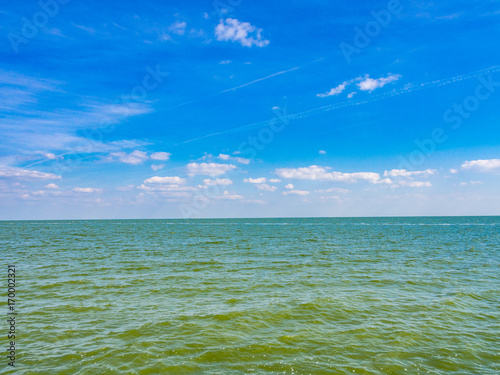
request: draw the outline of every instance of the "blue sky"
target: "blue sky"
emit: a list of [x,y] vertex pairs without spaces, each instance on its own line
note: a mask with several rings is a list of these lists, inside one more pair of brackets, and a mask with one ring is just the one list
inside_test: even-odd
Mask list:
[[500,214],[500,104],[500,54],[498,48],[500,1],[356,1],[260,1],[236,0],[176,2],[154,1],[139,3],[132,1],[112,2],[53,0],[4,3],[0,16],[0,219],[157,218],[323,216],[496,215]]

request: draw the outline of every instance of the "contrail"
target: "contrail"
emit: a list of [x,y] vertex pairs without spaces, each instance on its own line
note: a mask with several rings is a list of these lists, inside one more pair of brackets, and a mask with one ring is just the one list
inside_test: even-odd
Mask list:
[[245,87],[258,82],[271,78],[275,76],[287,73],[296,70],[297,70],[304,66],[298,66],[293,68],[275,73],[262,78],[257,79],[252,81],[233,88],[227,89],[212,95],[216,95],[231,91],[234,91],[240,88]]
[[[480,70],[475,72],[457,76],[450,78],[432,81],[419,84],[412,84],[398,90],[394,90],[383,94],[371,96],[370,98],[357,100],[352,101],[348,100],[333,104],[323,106],[297,113],[283,116],[283,119],[292,120],[305,118],[328,111],[349,107],[356,106],[381,100],[392,97],[410,93],[434,87],[438,87],[481,76],[485,74],[500,71],[499,65]],[[272,120],[266,120],[210,134],[184,141],[170,146],[172,147],[218,135],[226,134],[239,131],[268,125]]]
[[186,105],[204,100],[228,92],[235,91],[239,89],[253,84],[259,82],[263,81],[276,76],[300,69],[308,65],[318,61],[320,61],[324,58],[319,58],[314,60],[313,60],[304,64],[282,71],[277,72],[272,74],[265,77],[259,78],[254,80],[232,88],[227,89],[214,93],[203,98],[196,99],[176,105],[167,109],[174,109]]

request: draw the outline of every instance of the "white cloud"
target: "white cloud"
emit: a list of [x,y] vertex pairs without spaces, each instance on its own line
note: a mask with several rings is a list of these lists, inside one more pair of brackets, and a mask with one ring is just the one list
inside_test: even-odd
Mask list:
[[260,177],[262,178],[255,178],[257,179],[249,178],[245,178],[243,181],[243,182],[248,183],[259,184],[264,183],[268,180],[264,177]]
[[398,80],[401,76],[399,75],[390,74],[386,77],[384,77],[377,79],[375,79],[369,78],[368,74],[362,81],[357,84],[360,90],[364,91],[368,91],[371,92],[376,89],[385,86],[385,85]]
[[338,95],[344,91],[349,82],[346,81],[333,88],[329,91],[325,93],[319,94],[316,95],[319,97],[326,97],[331,96]]
[[326,154],[326,151],[322,150],[319,150],[319,154],[323,155]]
[[153,171],[157,171],[162,169],[166,166],[163,164],[158,164],[160,165],[153,164],[152,166],[151,164],[151,168]]
[[250,164],[250,159],[242,158],[238,156],[232,156],[224,154],[219,154],[221,155],[217,156],[219,159],[224,160],[235,160],[239,163],[244,164]]
[[230,155],[226,154],[219,154],[218,158],[222,160],[226,160],[226,161],[230,159],[231,157]]
[[224,20],[221,20],[215,29],[215,35],[219,41],[227,41],[238,42],[243,46],[250,47],[254,45],[258,47],[264,47],[269,44],[269,40],[263,39],[261,35],[262,29],[259,29],[247,22],[240,22],[238,19],[228,18]]
[[59,189],[59,186],[55,184],[51,183],[44,186],[44,187],[48,189]]
[[60,191],[35,191],[31,193],[33,194],[31,195],[36,196],[58,196],[64,194]]
[[232,200],[243,199],[243,197],[239,195],[235,194],[232,194],[227,191],[224,191],[224,193],[222,195],[216,196],[213,198],[224,200]]
[[455,174],[457,174],[459,172],[458,169],[450,169],[450,173]]
[[292,184],[287,184],[285,187],[285,189],[294,189],[294,185]]
[[461,166],[462,169],[475,170],[475,171],[486,172],[498,170],[500,170],[500,159],[486,159],[484,160],[479,160],[465,161]]
[[165,152],[155,152],[150,155],[150,158],[153,160],[168,161],[171,155],[172,154]]
[[362,180],[372,183],[391,183],[390,179],[380,180],[380,176],[378,173],[370,172],[365,172],[345,173],[333,171],[331,172],[327,171],[332,168],[330,168],[313,165],[312,166],[299,168],[282,168],[276,169],[276,174],[280,177],[290,179],[307,180],[330,181],[345,182],[350,183]]
[[130,191],[134,189],[136,187],[133,185],[126,185],[128,186],[124,186],[118,187],[115,189],[118,191]]
[[86,188],[76,187],[72,189],[73,192],[80,193],[98,193],[102,192],[102,189],[94,188]]
[[264,183],[265,184],[257,184],[256,187],[258,190],[265,191],[274,192],[277,188],[277,187],[269,185]]
[[183,184],[187,181],[185,179],[175,176],[167,176],[163,177],[155,176],[144,180],[144,184],[174,184],[178,185],[179,184]]
[[111,153],[111,156],[117,158],[120,162],[133,165],[138,165],[144,163],[148,158],[147,154],[142,151],[136,150],[129,154],[125,152],[119,152]]
[[171,197],[188,197],[192,195],[192,192],[196,190],[196,188],[187,186],[181,186],[174,184],[171,185],[167,184],[160,184],[146,185],[142,184],[136,188],[147,193],[158,194]]
[[348,94],[347,97],[349,99],[351,99],[356,93],[357,92],[352,92]]
[[301,195],[301,196],[310,194],[310,192],[309,191],[297,190],[292,190],[281,193],[284,195]]
[[203,181],[205,185],[210,186],[225,185],[229,185],[233,183],[230,179],[217,179],[213,180],[209,179],[204,179]]
[[233,61],[229,60],[222,60],[224,61],[220,61],[219,64],[223,64],[224,65],[225,64],[229,64]]
[[169,31],[175,34],[180,35],[184,35],[185,31],[187,25],[186,22],[177,21],[175,22],[169,26]]
[[269,182],[273,183],[277,183],[281,182],[281,180],[279,179],[272,178],[274,179],[270,179]]
[[192,176],[197,175],[207,175],[213,177],[220,175],[237,168],[235,165],[229,164],[207,163],[191,163],[187,165],[188,175]]
[[[250,163],[250,159],[240,157],[236,157],[226,154],[222,154],[222,153],[215,157],[215,158],[225,161],[233,160],[238,162],[239,163],[247,165]],[[207,154],[203,156],[202,159],[207,159],[214,158],[214,156],[211,154]],[[235,153],[232,154],[236,154],[236,151]]]
[[350,192],[350,190],[341,188],[329,188],[327,189],[323,189],[315,190],[316,193],[329,193],[333,192],[342,193],[346,193]]
[[404,181],[399,181],[395,187],[399,186],[416,187],[431,187],[432,185],[430,182],[426,181],[425,182],[421,181],[412,181],[402,180]]
[[399,177],[409,177],[417,175],[423,175],[427,176],[428,175],[432,175],[437,173],[437,170],[433,169],[428,169],[421,171],[409,171],[404,169],[398,170],[399,169],[394,169],[390,171],[385,170],[387,171],[384,172],[384,176]]
[[4,168],[0,169],[0,177],[5,177],[25,179],[43,180],[52,179],[61,179],[61,176],[50,173],[48,173],[11,167],[13,168]]

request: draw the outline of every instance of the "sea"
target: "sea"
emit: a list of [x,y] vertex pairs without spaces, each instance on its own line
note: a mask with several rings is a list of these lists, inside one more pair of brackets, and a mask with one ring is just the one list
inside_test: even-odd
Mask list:
[[[3,317],[1,373],[30,374],[368,374],[500,374],[500,217],[402,217],[398,218],[283,218],[259,219],[19,221],[0,221],[0,253],[3,265],[1,313]],[[8,365],[8,322],[9,312],[15,312],[15,367]],[[15,265],[15,309],[10,311],[7,301],[7,265]]]

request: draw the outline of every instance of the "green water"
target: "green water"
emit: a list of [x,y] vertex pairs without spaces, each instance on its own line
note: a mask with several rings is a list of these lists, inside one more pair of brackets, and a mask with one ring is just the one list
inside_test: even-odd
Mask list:
[[[7,366],[6,351],[0,364],[0,372],[26,374],[410,374],[499,374],[500,368],[500,217],[459,217],[455,218],[257,219],[219,220],[161,220],[0,222],[1,256],[4,260],[3,295],[6,301],[6,262],[15,264],[17,271],[17,354],[15,370]],[[6,348],[7,325],[5,319],[2,346]],[[4,301],[1,306],[6,317],[8,307]]]

